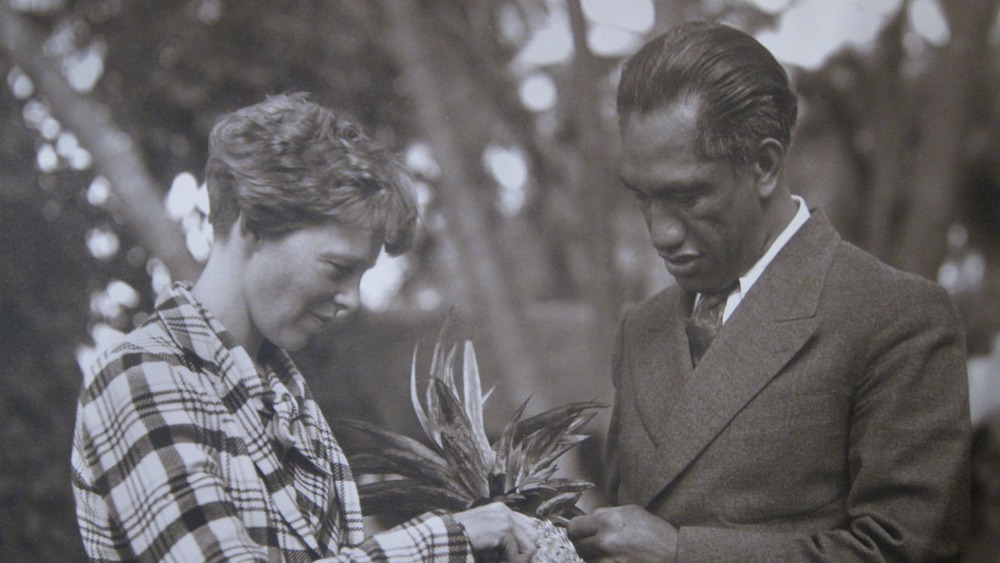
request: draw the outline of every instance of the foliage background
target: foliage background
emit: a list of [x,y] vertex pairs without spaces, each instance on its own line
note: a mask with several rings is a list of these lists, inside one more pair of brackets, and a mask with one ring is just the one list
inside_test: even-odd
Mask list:
[[[345,326],[320,337],[297,358],[330,417],[366,418],[398,432],[414,428],[405,379],[414,343],[429,344],[450,305],[462,320],[457,335],[475,338],[486,383],[499,387],[486,411],[494,429],[529,395],[535,410],[573,400],[611,400],[606,371],[609,346],[623,308],[671,282],[651,251],[639,216],[617,181],[613,93],[621,58],[670,25],[693,18],[723,19],[771,41],[799,87],[803,109],[786,176],[791,188],[825,210],[844,236],[891,263],[940,281],[951,291],[967,325],[974,420],[981,422],[1000,402],[1000,364],[994,348],[1000,314],[1000,194],[997,0],[884,0],[876,3],[829,0],[643,0],[626,3],[575,0],[237,1],[231,0],[8,0],[0,6],[0,69],[7,83],[0,91],[0,463],[0,560],[82,560],[69,486],[68,459],[80,368],[92,353],[141,321],[166,280],[196,277],[208,243],[198,189],[210,124],[221,114],[278,92],[304,90],[362,123],[372,135],[402,153],[419,175],[425,225],[416,249],[402,261],[386,262],[365,280],[370,307]],[[595,439],[566,461],[566,472],[600,481],[603,418],[591,424]],[[997,490],[977,489],[977,521],[997,525]],[[363,446],[356,436],[342,434],[347,449]],[[986,561],[990,557],[985,540],[972,549]]]

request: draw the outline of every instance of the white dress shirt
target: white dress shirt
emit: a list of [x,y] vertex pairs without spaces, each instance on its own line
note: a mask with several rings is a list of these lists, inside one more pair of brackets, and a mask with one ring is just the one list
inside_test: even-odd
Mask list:
[[[723,324],[729,319],[750,289],[757,281],[778,253],[809,218],[810,214],[804,198],[794,195],[792,197],[796,202],[798,206],[796,213],[789,223],[774,241],[763,255],[744,275],[740,277],[738,287],[729,294],[722,317]],[[699,293],[698,299],[702,298]]]

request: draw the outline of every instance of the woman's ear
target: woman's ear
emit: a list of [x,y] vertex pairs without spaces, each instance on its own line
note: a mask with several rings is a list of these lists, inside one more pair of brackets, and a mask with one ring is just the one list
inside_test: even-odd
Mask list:
[[783,145],[778,141],[772,138],[766,138],[758,145],[755,159],[752,164],[757,180],[758,196],[762,199],[767,199],[772,195],[779,184],[785,153]]
[[231,228],[229,235],[232,240],[239,240],[241,247],[248,253],[253,253],[259,248],[261,241],[260,236],[249,229],[246,224],[245,218],[241,213]]

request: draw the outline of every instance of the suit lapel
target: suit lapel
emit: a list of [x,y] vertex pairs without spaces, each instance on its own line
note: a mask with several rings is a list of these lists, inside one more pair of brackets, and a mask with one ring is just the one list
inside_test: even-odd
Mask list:
[[658,446],[670,438],[661,431],[665,413],[677,412],[684,399],[678,391],[692,375],[692,364],[685,326],[686,319],[690,313],[693,298],[676,287],[667,292],[663,310],[656,313],[656,323],[650,326],[648,338],[641,338],[636,341],[630,367],[636,407],[648,433]]
[[815,315],[823,285],[835,251],[837,235],[821,213],[815,212],[810,219],[779,253],[727,322],[696,368],[692,370],[684,324],[689,310],[689,298],[680,291],[663,323],[656,327],[649,341],[636,350],[637,360],[634,366],[637,409],[657,447],[657,476],[646,479],[638,493],[640,504],[649,503],[696,459],[699,455],[730,422],[781,370],[814,333],[819,322]]

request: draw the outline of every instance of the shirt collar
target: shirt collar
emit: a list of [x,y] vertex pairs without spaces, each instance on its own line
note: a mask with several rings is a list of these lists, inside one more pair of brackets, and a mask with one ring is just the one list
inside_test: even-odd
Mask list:
[[796,213],[789,223],[778,236],[763,255],[744,275],[739,278],[739,292],[741,298],[746,296],[750,289],[757,281],[779,252],[810,217],[810,213],[804,199],[796,195],[791,196],[798,206]]
[[179,280],[165,289],[157,301],[156,311],[168,333],[189,356],[212,367],[211,371],[220,375],[227,386],[243,385],[251,396],[257,397],[269,391],[281,394],[290,392],[292,396],[299,398],[305,395],[304,384],[298,371],[285,351],[266,341],[262,346],[262,352],[258,358],[265,373],[259,373],[247,351],[238,343],[233,335],[191,293],[192,283]]

